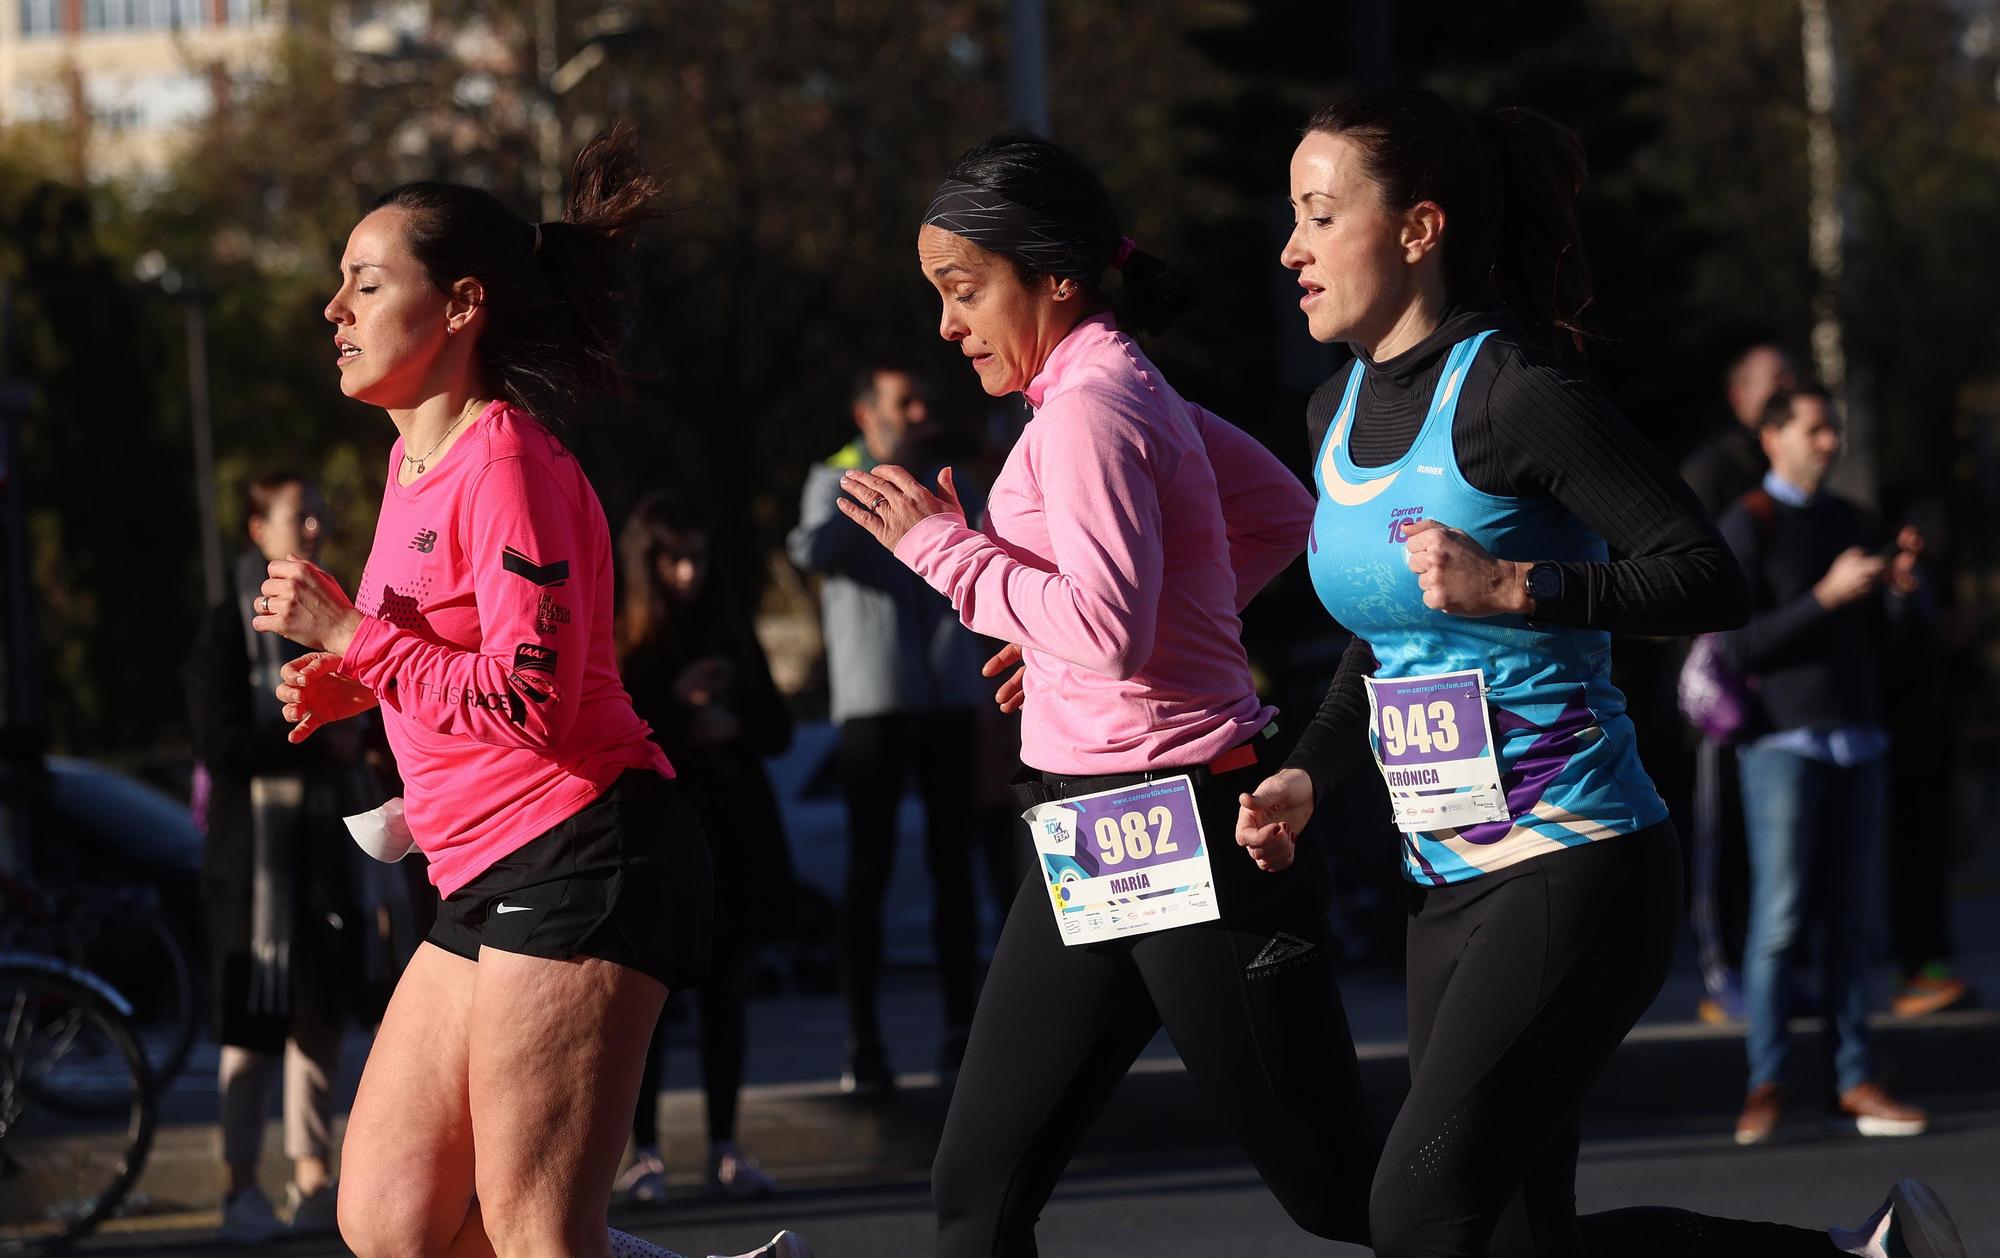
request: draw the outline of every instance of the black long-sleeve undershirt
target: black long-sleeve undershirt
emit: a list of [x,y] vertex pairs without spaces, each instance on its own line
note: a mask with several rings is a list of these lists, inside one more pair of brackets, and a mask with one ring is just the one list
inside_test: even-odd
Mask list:
[[[1551,352],[1532,341],[1505,308],[1469,302],[1453,307],[1433,333],[1408,351],[1380,364],[1368,364],[1346,440],[1356,465],[1377,468],[1406,455],[1422,428],[1450,347],[1483,330],[1495,331],[1463,380],[1452,433],[1460,468],[1472,487],[1498,497],[1552,497],[1619,556],[1607,562],[1561,562],[1562,594],[1535,607],[1537,623],[1673,636],[1742,625],[1748,613],[1747,584],[1733,556],[1688,486],[1593,386],[1562,367]],[[1327,695],[1287,763],[1311,776],[1316,796],[1365,757],[1369,707],[1362,679],[1373,673],[1377,661],[1358,638],[1347,649]],[[1307,408],[1309,447],[1315,459],[1348,381],[1345,368],[1318,388]],[[1535,561],[1534,555],[1505,555],[1510,560]]]

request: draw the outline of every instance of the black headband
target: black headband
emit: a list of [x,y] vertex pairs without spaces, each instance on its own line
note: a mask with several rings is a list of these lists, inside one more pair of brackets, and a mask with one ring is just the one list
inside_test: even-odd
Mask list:
[[1094,242],[1078,231],[979,186],[949,178],[940,185],[922,221],[959,236],[987,250],[1019,260],[1034,271],[1079,280],[1095,279],[1112,261],[1122,242]]

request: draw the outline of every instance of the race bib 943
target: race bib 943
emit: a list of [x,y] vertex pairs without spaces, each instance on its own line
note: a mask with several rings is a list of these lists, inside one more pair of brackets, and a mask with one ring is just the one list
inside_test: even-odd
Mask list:
[[1366,680],[1371,709],[1371,741],[1376,760],[1388,787],[1395,824],[1404,831],[1421,832],[1510,819],[1493,740],[1482,669],[1391,680]]

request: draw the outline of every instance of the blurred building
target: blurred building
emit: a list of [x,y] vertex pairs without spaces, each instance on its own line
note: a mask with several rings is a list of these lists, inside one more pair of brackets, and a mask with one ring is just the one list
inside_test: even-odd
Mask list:
[[284,20],[285,0],[0,0],[0,127],[31,123],[56,124],[72,139],[76,165],[91,178],[146,174],[164,168],[178,137],[267,71]]
[[324,13],[334,45],[343,54],[341,70],[374,85],[404,81],[443,61],[466,74],[460,93],[479,97],[489,76],[513,70],[513,58],[482,20],[438,26],[428,0],[349,0],[324,6],[300,5],[283,0],[0,0],[0,131],[16,125],[52,124],[70,144],[73,167],[86,179],[145,178],[164,172],[183,141],[198,124],[241,97],[271,73],[283,34],[307,10]]

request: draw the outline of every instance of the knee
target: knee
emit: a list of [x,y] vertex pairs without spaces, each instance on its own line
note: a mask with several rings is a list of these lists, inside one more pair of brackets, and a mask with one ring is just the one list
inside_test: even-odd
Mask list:
[[342,1241],[359,1258],[417,1258],[445,1251],[452,1238],[431,1235],[431,1222],[421,1203],[411,1201],[394,1192],[370,1192],[355,1176],[343,1176],[338,1185],[337,1224]]
[[931,1169],[931,1186],[934,1209],[941,1226],[983,1212],[978,1205],[982,1192],[979,1169],[960,1141],[952,1140],[948,1132],[940,1142]]

